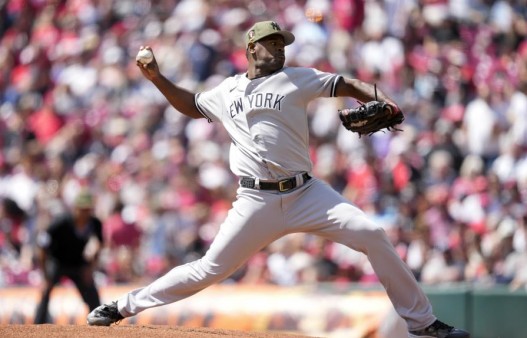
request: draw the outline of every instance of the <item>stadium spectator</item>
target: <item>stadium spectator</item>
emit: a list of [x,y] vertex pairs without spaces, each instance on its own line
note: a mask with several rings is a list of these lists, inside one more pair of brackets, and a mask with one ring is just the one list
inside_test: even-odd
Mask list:
[[[142,2],[132,6],[130,1],[0,1],[0,198],[13,200],[25,212],[24,248],[35,246],[36,233],[64,208],[79,185],[90,185],[99,198],[93,213],[105,220],[116,195],[140,232],[136,269],[147,278],[155,278],[171,260],[184,261],[203,250],[213,235],[236,182],[226,174],[225,134],[203,121],[191,121],[176,113],[136,70],[134,57],[140,43],[146,42],[155,49],[158,62],[171,80],[198,92],[245,68],[244,32],[257,20],[273,17],[297,35],[298,43],[286,53],[289,65],[310,65],[382,83],[406,114],[402,133],[379,134],[359,139],[342,128],[332,111],[355,102],[314,102],[310,108],[312,157],[318,174],[358,204],[385,218],[396,210],[401,234],[394,237],[417,277],[421,275],[426,257],[446,244],[455,246],[456,256],[465,266],[464,281],[476,283],[509,282],[519,288],[523,277],[504,274],[503,265],[513,266],[525,252],[517,249],[492,254],[498,227],[513,211],[513,221],[522,225],[517,209],[527,204],[526,100],[527,76],[527,11],[524,1],[374,1],[352,0],[318,1],[295,0],[276,2],[226,0],[219,2],[202,1]],[[367,266],[338,247],[326,246],[323,254],[315,253],[307,237],[298,249],[315,256],[309,264],[324,267],[324,280],[371,281]],[[3,252],[0,263],[4,276],[28,276],[24,278],[3,278],[3,284],[35,284],[37,279],[29,278],[38,268],[29,258]],[[245,270],[259,276],[240,280],[271,281],[266,251]],[[512,242],[520,242],[522,226],[516,227]],[[13,266],[25,266],[22,274],[13,271]],[[8,237],[4,226],[0,237]]]

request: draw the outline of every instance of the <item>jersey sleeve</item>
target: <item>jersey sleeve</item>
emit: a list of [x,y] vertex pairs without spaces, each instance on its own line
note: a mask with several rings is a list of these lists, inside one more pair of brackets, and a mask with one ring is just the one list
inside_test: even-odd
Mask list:
[[225,105],[224,104],[224,98],[223,91],[227,86],[228,79],[226,79],[217,86],[209,90],[197,93],[195,96],[195,104],[199,112],[210,122],[214,122],[221,121],[222,116]]
[[60,237],[60,233],[64,226],[65,222],[67,222],[67,216],[63,215],[53,219],[49,224],[46,230],[41,231],[38,235],[36,241],[37,239],[37,244],[40,248],[44,249],[49,252],[52,252],[57,245],[57,238]]
[[322,97],[336,97],[336,89],[338,81],[343,77],[339,75],[332,73],[325,72],[312,68],[304,68],[300,74],[300,79],[299,79],[302,84],[301,86],[303,93],[311,99]]
[[102,227],[102,223],[99,218],[95,217],[92,217],[92,219],[94,230],[93,228],[94,234],[101,243],[103,243],[104,239],[103,238]]

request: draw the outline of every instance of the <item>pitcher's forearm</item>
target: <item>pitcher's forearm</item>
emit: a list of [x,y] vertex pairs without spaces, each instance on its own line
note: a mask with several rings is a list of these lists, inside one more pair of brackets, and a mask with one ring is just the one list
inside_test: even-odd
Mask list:
[[180,112],[185,115],[192,118],[203,118],[203,115],[196,109],[194,98],[195,98],[195,94],[175,85],[165,77],[161,75],[151,81],[166,98],[171,105]]
[[[374,85],[356,79],[342,78],[337,85],[337,96],[346,96],[355,98],[360,101],[365,103],[376,99],[375,94],[375,90]],[[377,99],[381,101],[385,101],[391,103],[389,104],[394,104],[393,100],[391,99],[383,92],[378,88],[376,88],[377,95]]]

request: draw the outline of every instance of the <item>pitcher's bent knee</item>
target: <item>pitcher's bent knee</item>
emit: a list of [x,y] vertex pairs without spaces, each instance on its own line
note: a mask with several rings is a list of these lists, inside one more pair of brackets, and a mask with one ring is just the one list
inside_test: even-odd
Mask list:
[[192,271],[191,278],[196,282],[203,285],[208,285],[219,282],[225,279],[231,275],[237,269],[232,267],[222,265],[211,262],[205,258],[202,258],[189,264]]
[[386,245],[391,245],[388,239],[388,237],[384,229],[376,226],[377,227],[366,228],[356,231],[354,235],[353,243],[352,248],[356,250],[360,251],[366,254],[370,251],[382,247]]

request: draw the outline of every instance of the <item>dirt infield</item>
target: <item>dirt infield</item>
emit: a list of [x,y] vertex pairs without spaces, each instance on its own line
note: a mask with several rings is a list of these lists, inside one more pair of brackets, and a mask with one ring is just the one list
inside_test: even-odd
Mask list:
[[109,338],[146,338],[150,337],[163,338],[167,337],[190,338],[219,337],[251,337],[274,338],[309,338],[306,336],[294,335],[294,334],[266,332],[250,332],[230,330],[201,328],[187,328],[164,326],[156,326],[122,325],[107,327],[95,327],[83,325],[57,325],[45,324],[43,325],[0,325],[0,337],[5,338]]

